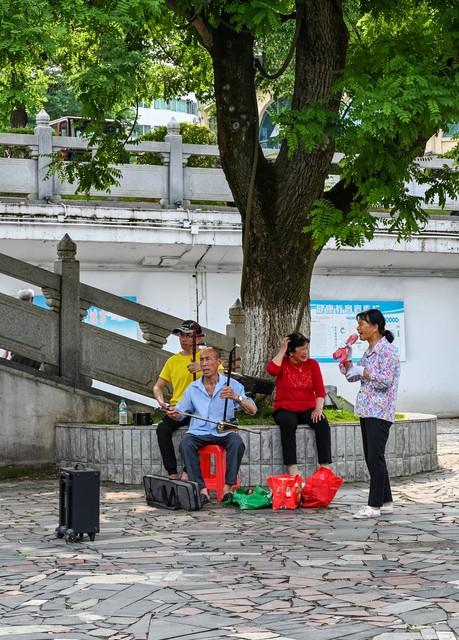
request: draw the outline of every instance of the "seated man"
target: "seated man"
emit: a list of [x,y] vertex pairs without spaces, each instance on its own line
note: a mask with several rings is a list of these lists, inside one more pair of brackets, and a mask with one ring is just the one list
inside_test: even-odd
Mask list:
[[237,476],[245,448],[243,441],[236,432],[219,433],[214,423],[208,422],[205,417],[217,421],[223,420],[225,403],[227,398],[227,412],[226,419],[230,420],[234,418],[234,410],[240,408],[253,416],[258,409],[252,399],[246,397],[243,386],[232,378],[228,387],[225,378],[218,370],[222,362],[218,348],[208,346],[202,350],[200,359],[202,376],[188,387],[183,398],[176,407],[169,407],[168,416],[175,420],[180,420],[181,412],[193,413],[202,417],[191,418],[188,434],[181,441],[179,449],[190,480],[197,481],[201,494],[201,505],[209,503],[209,496],[203,480],[200,467],[199,450],[209,444],[217,444],[226,448],[226,474],[223,501],[231,500],[232,486],[236,484]]
[[[153,394],[162,409],[166,409],[169,405],[165,402],[163,393],[169,383],[172,388],[171,404],[175,405],[181,400],[186,389],[191,382],[202,375],[199,364],[201,351],[199,347],[203,337],[202,329],[199,324],[191,320],[184,320],[180,326],[173,330],[173,334],[178,335],[180,343],[181,351],[170,357],[166,362],[153,388]],[[177,461],[174,449],[172,437],[175,430],[180,426],[189,424],[189,418],[181,416],[180,423],[166,415],[159,424],[156,431],[163,464],[171,479],[178,479],[177,466]],[[197,346],[195,362],[193,359],[193,340]]]

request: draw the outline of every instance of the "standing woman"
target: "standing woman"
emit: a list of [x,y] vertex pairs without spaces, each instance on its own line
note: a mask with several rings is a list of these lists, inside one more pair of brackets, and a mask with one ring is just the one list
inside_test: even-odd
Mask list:
[[395,409],[400,369],[399,358],[393,343],[394,337],[392,333],[385,329],[385,318],[378,309],[370,309],[356,315],[359,338],[368,342],[369,347],[357,365],[348,362],[341,370],[350,382],[360,381],[361,385],[356,399],[355,414],[360,417],[363,446],[365,459],[370,476],[370,486],[368,504],[355,513],[353,517],[363,519],[376,517],[393,512],[393,501],[385,457],[385,449],[390,429],[395,417]]
[[328,467],[331,463],[331,443],[330,428],[323,411],[326,393],[320,368],[318,362],[309,357],[309,339],[300,333],[291,333],[281,341],[280,349],[276,356],[267,364],[267,372],[276,377],[275,398],[273,416],[280,429],[283,458],[284,463],[287,467],[290,474],[298,474],[296,440],[296,430],[298,424],[307,424],[312,427],[315,433],[319,465]]

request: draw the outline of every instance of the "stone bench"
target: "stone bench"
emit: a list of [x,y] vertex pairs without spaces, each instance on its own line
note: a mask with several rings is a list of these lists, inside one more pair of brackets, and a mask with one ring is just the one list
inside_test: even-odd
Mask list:
[[[87,465],[100,470],[102,480],[125,484],[140,484],[144,474],[156,474],[167,475],[163,467],[157,442],[155,425],[145,427],[129,426],[59,423],[56,427],[56,459],[59,466]],[[386,450],[388,469],[391,477],[404,476],[438,469],[436,416],[421,414],[407,414],[406,419],[396,422],[392,427]],[[239,431],[247,448],[241,466],[241,484],[247,486],[264,484],[269,475],[284,473],[278,425],[254,425],[251,432]],[[364,480],[368,478],[363,455],[360,427],[357,423],[333,423],[331,427],[333,470],[347,481]],[[314,432],[309,426],[299,425],[297,432],[297,447],[299,468],[303,475],[309,475],[317,468],[317,461]],[[187,428],[183,427],[174,432],[174,442],[177,453],[180,439],[185,435]]]

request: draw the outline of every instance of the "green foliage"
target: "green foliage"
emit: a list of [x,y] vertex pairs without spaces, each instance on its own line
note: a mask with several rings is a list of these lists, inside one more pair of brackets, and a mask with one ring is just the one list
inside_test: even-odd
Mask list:
[[[194,93],[202,100],[213,99],[213,76],[210,56],[201,44],[189,18],[203,17],[218,40],[219,26],[250,34],[254,42],[254,52],[263,54],[265,68],[275,72],[286,59],[295,31],[295,20],[288,19],[296,6],[293,0],[107,0],[3,0],[0,6],[2,37],[0,44],[0,123],[7,124],[14,109],[23,104],[31,114],[45,105],[56,117],[74,109],[91,119],[87,132],[92,146],[83,163],[54,163],[54,168],[68,178],[80,182],[79,191],[108,188],[120,177],[112,164],[127,160],[121,145],[125,139],[127,110],[143,101]],[[386,225],[403,239],[422,225],[426,218],[419,199],[407,196],[405,184],[413,179],[427,186],[427,202],[438,196],[440,203],[458,191],[457,175],[447,169],[420,172],[412,160],[423,152],[426,139],[450,122],[459,122],[459,76],[458,72],[459,14],[457,0],[344,0],[344,17],[350,36],[345,68],[336,77],[335,92],[344,98],[340,117],[325,107],[328,102],[313,102],[304,110],[286,110],[277,117],[281,134],[287,143],[290,162],[295,163],[295,150],[336,149],[346,153],[340,167],[343,183],[355,186],[355,201],[347,208],[333,200],[333,189],[323,195],[306,214],[307,228],[319,248],[333,236],[338,245],[359,245],[372,237],[377,223],[369,211],[378,206],[392,213]],[[274,81],[257,74],[257,87],[275,97],[291,98],[296,84],[315,83],[313,78],[295,78],[296,67],[294,58],[283,75]],[[117,126],[107,141],[103,129],[107,116],[115,119]],[[187,166],[215,166],[212,158],[190,158]],[[154,154],[145,154],[138,162],[161,162]],[[184,136],[186,142],[199,142],[198,138]],[[155,133],[142,139],[158,140]]]
[[353,423],[358,422],[359,418],[357,417],[351,412],[340,409],[325,408],[324,412],[329,422],[334,423]]
[[[183,143],[190,144],[216,144],[216,137],[208,128],[194,123],[182,122],[180,125],[180,133],[182,136]],[[191,167],[214,168],[218,165],[216,157],[202,156],[191,156],[188,160],[186,166]],[[163,142],[167,133],[167,126],[158,126],[137,139],[137,142],[148,141],[152,141]],[[138,155],[136,162],[139,164],[152,164],[159,165],[163,163],[160,154],[156,153],[144,153]]]
[[6,480],[6,481],[13,480],[31,480],[54,479],[56,476],[56,466],[53,464],[45,464],[47,465],[23,466],[9,465],[0,467],[0,482]]
[[330,141],[336,137],[339,119],[337,114],[328,109],[320,102],[316,102],[306,109],[300,111],[289,109],[282,111],[274,118],[280,126],[280,137],[285,138],[288,148],[289,157],[291,157],[296,149],[300,147],[308,152],[310,152],[319,147],[326,148],[330,145]]
[[76,96],[74,91],[61,73],[51,73],[49,79],[50,83],[46,94],[44,107],[52,121],[61,117],[70,115],[75,116],[81,116],[83,111],[82,103]]
[[366,240],[371,239],[377,226],[378,220],[365,209],[356,203],[353,204],[350,212],[346,214],[324,198],[315,201],[313,206],[309,213],[309,222],[304,228],[305,233],[311,233],[316,247],[322,248],[331,238],[335,238],[336,246],[340,248],[345,245],[352,246],[362,246]]
[[[273,425],[275,422],[272,416],[272,406],[265,401],[257,402],[258,411],[257,415],[252,417],[245,414],[238,416],[238,421],[242,426],[247,425]],[[351,412],[341,409],[325,408],[324,411],[325,415],[330,423],[358,423],[360,418]],[[397,420],[405,420],[405,414],[400,413],[396,413],[395,418]]]
[[124,148],[124,131],[118,127],[109,135],[105,135],[103,131],[98,130],[88,134],[88,149],[82,153],[77,160],[65,161],[58,153],[53,157],[50,169],[51,173],[57,173],[61,179],[72,183],[77,183],[76,194],[80,193],[88,195],[91,189],[110,193],[111,187],[119,184],[121,173],[120,169],[113,165],[129,161],[129,157]]
[[238,0],[224,3],[224,10],[230,17],[232,24],[239,30],[247,29],[256,36],[261,36],[269,33],[273,30],[278,29],[280,21],[280,15],[284,15],[289,13],[295,9],[295,3],[290,0],[253,0],[250,2],[241,2]]
[[[459,144],[458,142],[451,150],[444,154],[445,159],[446,158],[452,159],[457,163],[459,163]],[[457,139],[457,136],[454,136],[454,139]]]
[[2,36],[0,40],[0,124],[9,125],[12,113],[21,105],[28,110],[41,107],[44,93],[47,85],[46,76],[46,61],[52,56],[56,49],[53,24],[53,14],[48,0],[37,0],[33,2],[26,0],[2,0],[0,7],[0,21]]
[[[425,224],[428,215],[422,210],[422,199],[407,194],[406,183],[414,180],[427,186],[425,201],[430,204],[437,196],[442,207],[447,197],[456,197],[459,190],[459,175],[446,167],[437,171],[419,169],[414,162],[416,156],[422,155],[428,138],[448,123],[459,121],[459,106],[457,100],[459,81],[457,52],[459,40],[459,13],[445,3],[407,1],[399,3],[386,2],[366,3],[367,14],[354,24],[346,68],[336,85],[344,95],[341,122],[327,121],[318,110],[310,114],[312,121],[286,123],[293,130],[285,133],[291,151],[293,144],[301,145],[309,151],[313,143],[321,144],[320,128],[326,140],[328,136],[345,157],[340,164],[341,178],[346,184],[356,186],[354,202],[349,211],[343,212],[326,199],[315,202],[305,230],[313,235],[316,247],[320,248],[333,236],[338,247],[343,245],[360,246],[366,239],[371,239],[378,223],[384,224],[401,239],[407,238]],[[378,220],[368,212],[375,207],[381,207],[390,212],[390,218]]]
[[428,203],[436,193],[442,203],[446,195],[454,193],[457,182],[451,173],[442,175],[419,171],[412,163],[416,155],[422,155],[426,140],[448,122],[457,120],[459,113],[456,97],[459,87],[459,76],[454,57],[458,41],[458,31],[445,24],[445,15],[438,10],[432,10],[435,3],[407,1],[403,3],[378,3],[378,11],[363,17],[358,24],[360,37],[353,39],[350,47],[346,72],[340,82],[346,94],[343,123],[336,139],[337,147],[347,155],[342,163],[342,178],[359,186],[356,201],[364,203],[366,209],[379,205],[393,211],[389,227],[403,239],[425,222],[420,199],[406,196],[405,183],[413,179],[431,186],[426,195]]
[[32,127],[7,127],[1,126],[0,129],[1,133],[6,133],[25,134],[34,134],[34,128]]

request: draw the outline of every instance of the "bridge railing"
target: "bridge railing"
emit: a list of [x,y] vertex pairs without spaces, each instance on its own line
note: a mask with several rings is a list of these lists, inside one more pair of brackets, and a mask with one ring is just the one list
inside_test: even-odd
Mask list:
[[[79,263],[75,258],[77,245],[66,234],[58,245],[58,258],[55,263],[54,273],[0,253],[0,273],[41,287],[50,310],[37,307],[0,292],[0,344],[1,348],[42,363],[43,372],[59,377],[68,385],[87,387],[93,379],[151,397],[153,384],[169,354],[163,348],[168,337],[183,319],[150,308],[80,282]],[[145,342],[131,339],[83,322],[90,305],[138,322]],[[225,353],[229,352],[238,338],[240,317],[237,304],[229,311],[235,322],[229,324],[226,335],[204,328],[207,343],[217,346]]]
[[[184,144],[178,123],[173,118],[167,128],[167,134],[164,142],[143,142],[125,145],[126,151],[132,155],[150,153],[159,154],[162,165],[133,163],[116,165],[121,173],[118,185],[110,188],[110,192],[91,190],[90,196],[108,196],[112,199],[123,198],[137,198],[160,201],[165,206],[187,205],[194,201],[213,203],[233,203],[234,199],[222,169],[190,167],[186,166],[189,156],[219,157],[218,145],[194,144]],[[23,157],[0,157],[0,194],[28,196],[32,200],[58,201],[62,196],[74,195],[78,185],[60,180],[58,174],[50,175],[49,168],[53,155],[63,150],[80,151],[88,148],[88,141],[81,137],[55,136],[53,132],[48,114],[42,110],[37,114],[34,135],[22,134],[0,133],[0,145],[7,148],[24,149]],[[454,161],[439,157],[425,156],[415,160],[420,166],[427,169],[440,168],[444,166],[455,167]],[[406,185],[409,192],[413,195],[423,196],[427,187],[411,182]],[[458,208],[457,198],[446,202],[446,208]],[[336,164],[344,155],[336,152],[333,160]]]
[[[185,166],[189,157],[193,155],[219,157],[218,145],[183,144],[178,123],[173,118],[168,127],[164,142],[145,142],[125,144],[126,151],[133,155],[149,153],[159,154],[162,164],[125,164],[117,165],[121,172],[120,185],[111,187],[110,192],[91,190],[90,196],[108,196],[114,198],[129,197],[160,200],[165,205],[181,205],[193,200],[213,202],[233,202],[233,197],[222,170],[218,168],[201,168]],[[62,196],[75,194],[78,185],[60,181],[58,174],[50,175],[49,168],[53,155],[62,150],[80,151],[88,148],[88,141],[83,137],[54,136],[49,117],[43,110],[37,114],[34,135],[22,134],[0,133],[0,145],[7,148],[24,149],[23,157],[12,157],[0,158],[0,193],[15,195],[26,195],[31,199],[57,201]]]

